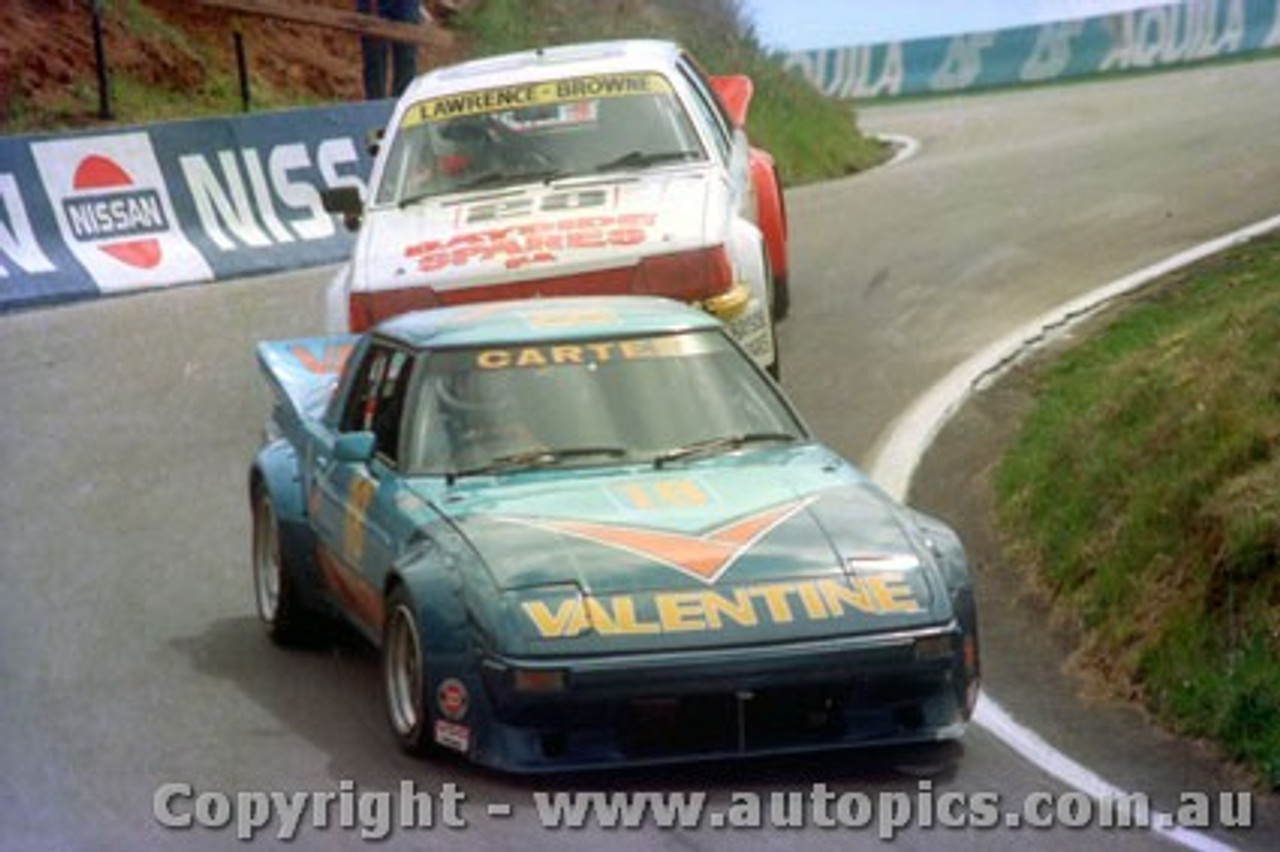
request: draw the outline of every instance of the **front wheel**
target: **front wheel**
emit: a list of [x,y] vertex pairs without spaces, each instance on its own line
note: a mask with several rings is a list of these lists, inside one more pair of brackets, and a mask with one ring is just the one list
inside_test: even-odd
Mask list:
[[425,654],[416,615],[408,594],[403,588],[398,588],[388,596],[382,646],[382,665],[384,690],[389,721],[401,748],[412,754],[421,755],[430,750],[432,744],[428,706],[425,696],[426,673]]
[[286,646],[305,644],[311,640],[315,631],[315,616],[305,608],[301,600],[295,576],[289,569],[281,549],[279,524],[271,499],[260,487],[253,495],[252,561],[256,609],[269,637],[278,644]]

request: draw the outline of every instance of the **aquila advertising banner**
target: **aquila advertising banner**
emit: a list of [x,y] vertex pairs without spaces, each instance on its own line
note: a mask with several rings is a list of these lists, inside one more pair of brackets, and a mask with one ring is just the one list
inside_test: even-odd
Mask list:
[[1100,74],[1145,70],[1211,60],[1280,46],[1280,0],[1186,0],[1176,3],[1151,0],[1150,7],[1097,17],[981,33],[795,52],[787,56],[784,63],[831,97],[860,99],[948,93],[983,88],[1040,83]]

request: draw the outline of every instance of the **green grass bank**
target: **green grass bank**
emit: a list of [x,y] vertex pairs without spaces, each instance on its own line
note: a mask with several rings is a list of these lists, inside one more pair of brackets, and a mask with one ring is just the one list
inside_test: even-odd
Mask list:
[[1085,631],[1083,662],[1119,694],[1137,697],[1159,721],[1186,735],[1211,739],[1257,774],[1263,785],[1280,789],[1280,236],[1272,234],[1185,271],[1122,311],[1099,333],[1036,372],[1037,402],[999,468],[996,481],[999,519],[1010,557],[1028,566],[1057,609]]

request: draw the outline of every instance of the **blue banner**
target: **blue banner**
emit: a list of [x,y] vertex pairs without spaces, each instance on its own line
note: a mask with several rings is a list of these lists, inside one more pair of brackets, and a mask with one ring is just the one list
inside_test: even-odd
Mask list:
[[338,262],[349,254],[353,237],[321,207],[320,189],[349,185],[364,188],[372,163],[367,147],[368,132],[383,126],[391,115],[391,100],[323,108],[185,122],[68,135],[0,138],[0,311],[143,289],[172,286]]
[[1280,0],[1188,0],[1117,14],[1072,21],[951,37],[791,53],[784,59],[787,67],[802,74],[824,93],[834,97],[863,99],[946,93],[992,87],[1038,83],[1106,73],[1154,69],[1280,47]]
[[36,170],[27,140],[0,137],[0,310],[13,305],[31,305],[90,297],[98,292],[90,277],[56,236],[58,229],[52,208],[44,194],[36,191]]

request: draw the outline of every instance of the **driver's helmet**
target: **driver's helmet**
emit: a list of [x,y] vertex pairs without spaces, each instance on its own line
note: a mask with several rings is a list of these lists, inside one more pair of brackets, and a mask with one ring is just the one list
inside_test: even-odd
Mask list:
[[488,118],[481,116],[465,116],[448,122],[442,126],[439,133],[440,141],[437,157],[440,170],[445,176],[455,176],[465,174],[480,174],[496,169],[499,165],[498,148],[493,129]]

